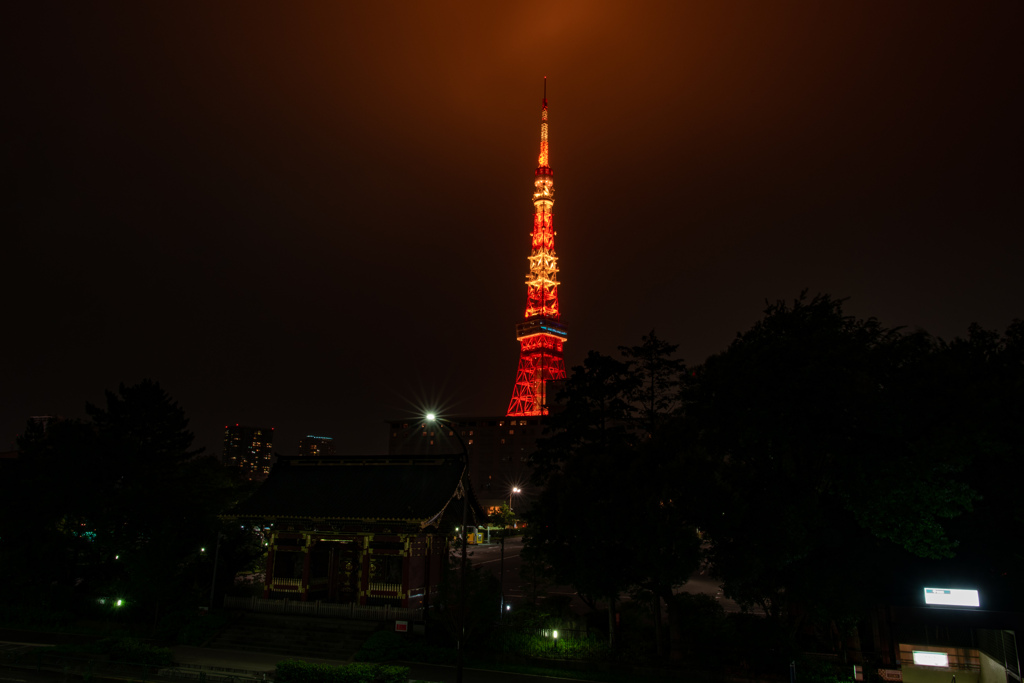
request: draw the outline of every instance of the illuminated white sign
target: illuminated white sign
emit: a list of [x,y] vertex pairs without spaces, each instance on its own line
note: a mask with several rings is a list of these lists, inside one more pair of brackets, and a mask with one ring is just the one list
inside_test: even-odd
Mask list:
[[954,589],[940,588],[926,588],[924,590],[925,604],[935,605],[975,607],[980,607],[979,594],[977,590]]
[[948,667],[948,654],[943,652],[915,651],[913,653],[913,660],[915,665],[925,666]]

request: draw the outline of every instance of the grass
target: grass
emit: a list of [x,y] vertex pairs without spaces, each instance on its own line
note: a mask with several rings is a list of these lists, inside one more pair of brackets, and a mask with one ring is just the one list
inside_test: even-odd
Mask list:
[[685,680],[696,682],[706,680],[710,677],[699,672],[689,672],[685,679],[684,672],[667,672],[661,673],[582,668],[564,668],[523,663],[473,659],[466,664],[468,668],[480,669],[499,672],[543,676],[584,681],[594,681],[602,683],[660,683],[668,681],[676,682]]
[[[658,683],[664,681],[686,681],[702,682],[710,679],[710,674],[698,671],[669,671],[659,672],[610,663],[592,656],[584,656],[574,661],[564,659],[548,662],[530,657],[529,639],[514,638],[505,643],[509,646],[503,654],[492,654],[484,650],[476,650],[467,656],[466,667],[490,671],[553,677],[602,683]],[[438,646],[418,637],[386,631],[379,631],[370,637],[354,658],[358,661],[399,661],[411,664],[450,666],[454,665],[456,654],[455,649]],[[541,655],[551,655],[551,639],[543,639]],[[598,651],[608,654],[607,645],[603,643],[586,643]]]

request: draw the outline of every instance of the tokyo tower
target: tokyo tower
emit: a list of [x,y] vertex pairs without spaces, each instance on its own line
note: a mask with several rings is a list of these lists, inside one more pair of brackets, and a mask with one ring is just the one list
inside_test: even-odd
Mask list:
[[549,165],[548,146],[548,109],[545,78],[544,97],[542,101],[540,153],[535,174],[533,199],[534,213],[531,253],[529,257],[530,271],[526,276],[527,298],[524,320],[516,325],[516,331],[521,350],[515,386],[507,412],[507,416],[532,416],[546,414],[546,381],[566,378],[562,348],[567,338],[566,329],[560,322],[557,288],[557,258],[555,254],[552,210],[554,201],[553,174]]

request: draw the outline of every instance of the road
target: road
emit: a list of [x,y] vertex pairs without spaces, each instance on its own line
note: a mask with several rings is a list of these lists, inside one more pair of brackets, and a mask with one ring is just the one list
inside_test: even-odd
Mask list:
[[[521,565],[520,555],[522,550],[523,537],[508,538],[505,543],[504,562],[504,572],[500,571],[502,567],[500,545],[496,544],[469,546],[469,557],[474,566],[479,566],[491,571],[496,578],[502,579],[506,601],[512,605],[512,610],[530,592],[519,574]],[[675,592],[702,593],[714,596],[722,605],[726,612],[738,612],[741,608],[732,600],[724,597],[720,583],[712,577],[698,571],[680,588]],[[545,592],[549,595],[565,595],[572,596],[571,608],[578,613],[589,611],[571,586],[549,586]],[[629,600],[628,595],[621,595],[620,599]]]

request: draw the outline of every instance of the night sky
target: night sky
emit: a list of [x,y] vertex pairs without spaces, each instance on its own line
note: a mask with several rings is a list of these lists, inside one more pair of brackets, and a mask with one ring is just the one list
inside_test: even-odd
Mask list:
[[102,3],[24,4],[4,7],[6,109],[2,287],[5,313],[0,401],[0,450],[10,450],[28,415],[84,416],[84,402],[103,402],[103,389],[155,378],[186,410],[199,443],[218,453],[225,423],[276,427],[275,451],[291,455],[301,434],[333,435],[345,453],[385,453],[388,420],[438,408],[448,414],[504,414],[519,358],[514,326],[524,313],[543,77],[547,76],[562,316],[568,328],[567,365],[577,365],[590,348],[609,353],[654,329],[692,363],[701,362],[759,319],[767,300],[792,299],[804,289],[849,298],[848,312],[948,338],[964,334],[972,321],[998,330],[1024,314],[1022,152],[1024,105],[1024,5],[1018,2],[547,2]]

